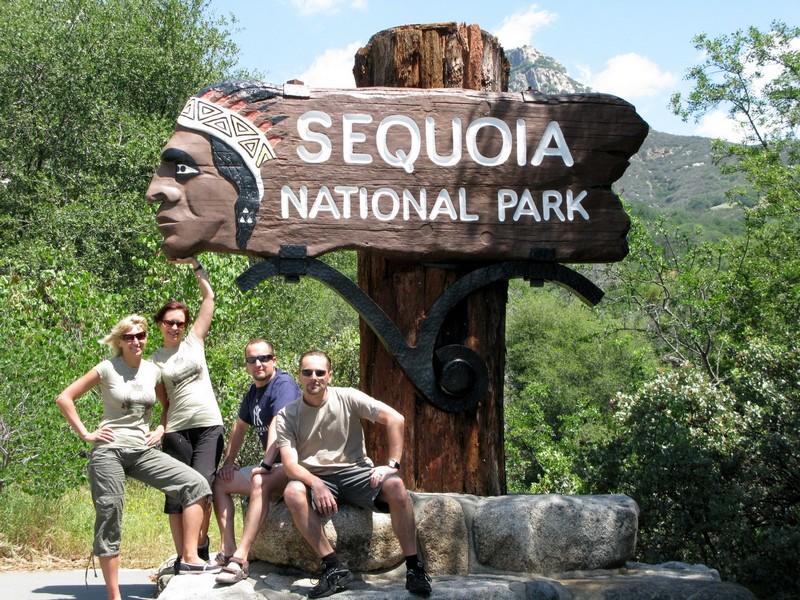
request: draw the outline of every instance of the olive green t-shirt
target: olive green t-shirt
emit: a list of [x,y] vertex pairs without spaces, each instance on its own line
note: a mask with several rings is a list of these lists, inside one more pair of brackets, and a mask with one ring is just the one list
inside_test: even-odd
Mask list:
[[161,371],[162,378],[169,402],[166,431],[170,432],[199,427],[209,427],[223,424],[221,413],[214,392],[209,375],[204,350],[204,342],[191,331],[176,348],[160,348],[150,358]]
[[381,410],[389,407],[383,403],[354,388],[328,387],[325,402],[319,407],[310,406],[301,398],[285,407],[278,413],[276,426],[278,447],[292,447],[298,452],[298,463],[316,475],[336,472],[354,466],[372,467],[373,463],[366,455],[364,436],[361,418],[375,423]]
[[130,368],[120,355],[111,359],[105,360],[94,367],[100,377],[101,398],[103,403],[103,416],[100,425],[112,427],[114,434],[114,440],[110,442],[96,442],[94,446],[119,447],[138,447],[146,445],[145,440],[150,430],[149,424],[153,406],[156,400],[155,387],[161,380],[160,371],[153,363],[147,360],[142,360],[138,368]]

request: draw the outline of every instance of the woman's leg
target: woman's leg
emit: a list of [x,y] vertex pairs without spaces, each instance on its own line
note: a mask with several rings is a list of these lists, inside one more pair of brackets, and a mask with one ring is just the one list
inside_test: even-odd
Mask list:
[[118,575],[120,562],[119,555],[105,556],[98,557],[105,582],[108,600],[121,600]]
[[[190,430],[190,440],[192,441],[193,451],[190,464],[195,470],[205,477],[212,489],[217,469],[224,447],[224,429],[221,425]],[[208,502],[205,506],[203,520],[201,524],[198,541],[200,547],[208,544],[208,532],[212,509],[212,503]]]
[[[180,462],[191,466],[192,458],[194,450],[191,439],[190,430],[167,432],[162,443],[162,451]],[[165,505],[164,512],[168,515],[170,528],[175,549],[177,555],[181,556],[183,547],[182,508],[180,502],[173,496],[165,495]]]
[[97,448],[92,451],[88,470],[91,489],[96,515],[93,548],[93,553],[98,557],[104,577],[108,600],[121,600],[118,581],[119,553],[125,485],[125,474],[122,462],[123,450]]
[[197,553],[198,540],[203,522],[206,507],[209,503],[205,498],[188,506],[184,506],[182,517],[183,536],[182,561],[189,564],[198,564],[202,562]]
[[201,562],[197,554],[197,544],[205,506],[209,499],[211,491],[207,481],[197,471],[160,451],[150,448],[143,453],[129,471],[130,475],[148,485],[155,487],[171,497],[178,499],[183,507],[182,520],[183,537],[181,551],[182,563],[195,564]]

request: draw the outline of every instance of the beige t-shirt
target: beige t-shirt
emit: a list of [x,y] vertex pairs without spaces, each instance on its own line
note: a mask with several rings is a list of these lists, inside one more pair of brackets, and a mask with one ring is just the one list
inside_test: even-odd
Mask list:
[[278,447],[292,447],[298,452],[298,463],[316,475],[333,473],[354,466],[372,467],[373,463],[366,455],[363,429],[360,420],[365,419],[375,422],[381,410],[388,406],[356,389],[328,387],[325,402],[319,407],[310,406],[301,398],[285,407],[278,413],[276,426]]
[[100,377],[101,398],[103,403],[103,415],[100,426],[110,426],[113,430],[115,439],[110,442],[96,442],[94,446],[117,447],[136,447],[145,446],[145,439],[150,430],[149,425],[153,405],[156,401],[155,386],[161,381],[160,370],[149,360],[142,360],[138,368],[134,369],[128,366],[120,355],[103,361],[94,367]]
[[203,341],[191,330],[176,348],[159,348],[150,358],[160,369],[169,402],[166,431],[170,432],[199,427],[208,427],[224,424],[209,376],[205,357]]

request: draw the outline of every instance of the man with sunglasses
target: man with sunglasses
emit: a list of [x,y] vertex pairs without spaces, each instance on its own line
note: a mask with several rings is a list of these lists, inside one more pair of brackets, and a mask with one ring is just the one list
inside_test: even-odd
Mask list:
[[[215,580],[221,584],[232,584],[247,577],[249,551],[268,509],[270,497],[281,494],[288,480],[280,464],[275,464],[278,458],[274,417],[279,410],[300,398],[300,390],[292,377],[277,367],[277,360],[272,345],[264,339],[253,339],[245,347],[245,367],[253,382],[241,402],[220,469],[214,483],[214,502],[223,548],[214,560],[224,568]],[[255,430],[265,451],[261,465],[239,468],[235,462],[247,432],[252,426]],[[234,531],[234,504],[230,494],[250,496],[240,544],[236,545]]]
[[[284,501],[292,515],[295,526],[322,561],[323,573],[318,582],[307,594],[311,599],[328,596],[345,588],[352,579],[352,574],[339,560],[323,531],[321,518],[335,514],[341,501],[373,511],[390,513],[392,526],[406,559],[406,589],[415,594],[426,596],[431,593],[430,580],[417,553],[415,521],[412,502],[398,473],[402,457],[404,438],[404,417],[393,408],[355,389],[329,386],[331,375],[330,357],[322,351],[305,352],[300,361],[300,379],[302,397],[279,412],[277,419],[277,442],[286,474],[290,480],[284,490]],[[389,459],[386,465],[377,466],[366,456],[362,418],[386,426]]]

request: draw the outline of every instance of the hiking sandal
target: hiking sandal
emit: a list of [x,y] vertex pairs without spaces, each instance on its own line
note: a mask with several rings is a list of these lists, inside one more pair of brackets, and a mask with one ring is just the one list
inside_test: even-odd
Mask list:
[[231,585],[248,578],[248,561],[240,559],[236,557],[231,557],[227,565],[223,567],[221,572],[215,578],[216,583],[224,585]]

